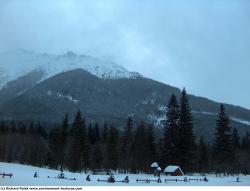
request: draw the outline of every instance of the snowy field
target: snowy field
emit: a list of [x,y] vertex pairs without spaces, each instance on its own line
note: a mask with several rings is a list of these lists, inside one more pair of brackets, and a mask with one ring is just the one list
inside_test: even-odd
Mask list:
[[[203,176],[193,176],[174,177],[162,175],[161,177],[162,183],[153,182],[149,183],[137,183],[135,179],[150,179],[157,180],[153,175],[143,174],[128,174],[129,180],[129,184],[121,183],[114,183],[98,182],[97,179],[106,179],[109,177],[106,175],[90,175],[91,180],[90,182],[86,181],[87,174],[82,173],[78,173],[64,172],[67,178],[74,178],[77,180],[58,179],[54,178],[61,172],[54,170],[17,164],[4,163],[0,162],[0,173],[11,173],[13,174],[12,178],[0,176],[0,186],[113,186],[111,185],[120,186],[250,186],[250,175],[246,176],[240,175],[240,182],[236,182],[236,176],[232,177],[216,177],[213,175],[207,175],[208,182],[199,181],[181,182],[169,182],[165,183],[164,180],[165,178],[170,179],[183,179],[186,177],[189,179],[193,178],[194,179],[198,178],[199,180]],[[116,180],[124,180],[126,175],[122,174],[114,174]],[[33,178],[35,172],[38,172],[40,178]]]

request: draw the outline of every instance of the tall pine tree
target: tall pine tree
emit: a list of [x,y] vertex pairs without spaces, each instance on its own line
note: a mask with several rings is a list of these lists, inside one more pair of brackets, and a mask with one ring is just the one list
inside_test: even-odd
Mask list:
[[113,125],[112,124],[109,130],[109,134],[107,144],[107,165],[108,169],[113,170],[117,170],[118,165],[119,161],[118,154],[118,133],[117,129],[113,127]]
[[82,119],[82,135],[81,142],[82,158],[82,165],[85,171],[85,173],[87,172],[87,168],[89,164],[89,156],[90,150],[89,141],[87,137],[86,125],[85,120],[86,119]]
[[217,117],[216,125],[215,140],[213,146],[213,157],[216,168],[218,172],[226,172],[230,171],[232,165],[234,160],[234,154],[232,138],[231,128],[229,124],[229,119],[225,112],[225,108],[224,107],[221,103],[220,108],[218,114],[218,119]]
[[61,125],[58,126],[50,132],[49,141],[49,145],[51,152],[47,154],[51,157],[53,158],[52,165],[51,163],[52,167],[56,167],[57,168],[59,164],[59,168],[62,169],[64,168],[65,156],[65,152],[66,142],[68,131],[68,115],[66,114]]
[[157,157],[156,144],[155,142],[154,127],[151,123],[148,127],[147,131],[146,132],[146,148],[147,152],[145,154],[147,159],[146,164],[147,167],[150,167],[150,163],[151,165],[155,160],[156,162]]
[[236,128],[235,129],[234,127],[233,132],[232,138],[233,144],[234,149],[240,149],[240,138],[238,132]]
[[94,143],[101,141],[100,140],[99,126],[96,122],[93,130]]
[[162,159],[162,164],[167,165],[175,164],[179,164],[178,162],[180,152],[178,147],[179,135],[178,131],[179,119],[179,107],[177,101],[176,95],[172,95],[168,104],[167,109],[166,118],[167,118],[165,127],[164,128],[163,148]]
[[241,144],[241,148],[244,150],[249,150],[250,148],[250,133],[248,132],[247,131],[245,135],[242,139]]
[[196,156],[195,158],[196,149],[195,140],[193,130],[193,121],[191,111],[189,106],[188,97],[185,89],[182,90],[180,101],[180,106],[179,127],[179,138],[178,149],[180,149],[180,155],[178,156],[180,160],[180,165],[184,172],[192,172],[194,171],[196,160],[195,162]]
[[59,146],[61,149],[61,171],[64,167],[65,159],[65,152],[66,142],[68,131],[68,115],[66,114],[62,124],[61,132],[60,141],[59,140],[60,144]]
[[146,145],[146,138],[145,125],[143,121],[142,121],[135,131],[135,134],[133,142],[131,151],[132,153],[132,162],[131,164],[132,168],[132,172],[136,172],[137,173],[141,171],[146,171],[147,169],[147,165],[151,165],[149,164],[147,164],[146,154],[147,150]]
[[82,118],[81,113],[82,112],[78,111],[75,117],[72,128],[72,138],[70,146],[69,155],[69,160],[68,164],[69,170],[74,172],[79,171],[83,168],[83,162],[82,153],[83,145],[82,147],[83,135]]
[[102,133],[102,142],[105,143],[106,143],[108,135],[108,126],[106,121],[104,124],[104,125]]
[[125,126],[121,140],[120,154],[121,164],[123,169],[125,173],[129,170],[129,166],[131,162],[131,146],[133,139],[133,122],[132,117],[129,117],[128,120],[127,125]]
[[203,139],[203,137],[201,137],[199,142],[198,153],[198,168],[199,172],[208,172],[209,165],[208,152],[208,148],[206,144]]

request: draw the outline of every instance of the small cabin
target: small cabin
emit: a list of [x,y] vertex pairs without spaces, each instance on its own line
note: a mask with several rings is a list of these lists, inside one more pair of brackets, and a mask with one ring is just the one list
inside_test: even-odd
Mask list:
[[180,167],[179,166],[169,165],[171,166],[167,166],[164,171],[164,172],[166,175],[175,176],[184,176],[184,174]]

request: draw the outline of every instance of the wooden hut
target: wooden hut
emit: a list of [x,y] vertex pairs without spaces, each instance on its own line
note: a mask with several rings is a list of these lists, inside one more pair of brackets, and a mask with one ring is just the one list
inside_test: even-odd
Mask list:
[[184,176],[184,174],[180,167],[179,166],[169,165],[171,166],[167,166],[164,170],[164,172],[166,175],[175,176]]

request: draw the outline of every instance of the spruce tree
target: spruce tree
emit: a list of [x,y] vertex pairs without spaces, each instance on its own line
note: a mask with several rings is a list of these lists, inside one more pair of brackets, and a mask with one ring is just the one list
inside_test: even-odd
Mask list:
[[83,162],[82,166],[83,166],[85,170],[85,174],[86,173],[88,165],[89,165],[89,157],[90,149],[88,140],[87,136],[86,127],[85,119],[83,119],[82,122],[82,135],[81,142],[82,158],[82,164]]
[[213,157],[217,171],[220,172],[226,172],[230,170],[234,160],[234,156],[233,145],[232,139],[231,128],[229,124],[229,119],[225,112],[225,109],[222,103],[219,110],[217,119],[216,124],[215,138],[213,146]]
[[35,130],[34,131],[34,126],[33,122],[31,122],[28,130],[30,132],[28,133],[34,134]]
[[180,106],[179,127],[179,139],[178,148],[180,152],[179,158],[180,162],[179,164],[184,171],[185,172],[193,172],[194,170],[195,165],[196,161],[195,162],[196,156],[195,158],[196,149],[195,140],[193,130],[193,121],[191,111],[189,106],[188,97],[185,89],[182,90],[180,101]]
[[102,135],[102,142],[105,143],[106,143],[108,135],[108,126],[106,121],[104,124]]
[[143,121],[142,121],[135,131],[135,134],[133,142],[131,151],[133,160],[132,161],[132,171],[137,173],[138,172],[147,170],[147,165],[146,153],[148,152],[146,146],[146,138],[145,125]]
[[61,130],[59,138],[60,139],[59,141],[59,145],[57,145],[61,148],[60,152],[61,162],[61,168],[62,170],[64,165],[65,159],[65,152],[66,142],[68,130],[68,115],[66,114],[63,121]]
[[203,137],[201,137],[199,142],[198,153],[198,166],[199,172],[207,172],[209,167],[208,151],[208,148],[206,144],[203,139]]
[[92,124],[90,123],[88,127],[88,132],[87,137],[88,135],[88,141],[91,145],[95,144],[96,140],[94,130],[94,128],[92,128]]
[[109,130],[109,134],[107,144],[107,165],[108,169],[117,170],[118,165],[119,161],[118,154],[118,133],[117,129],[113,127],[113,125],[112,124]]
[[250,149],[250,136],[249,132],[246,132],[245,136],[242,138],[241,145],[241,149],[246,150]]
[[68,164],[69,170],[74,172],[79,171],[81,170],[83,166],[82,149],[83,130],[82,125],[82,120],[81,113],[82,112],[78,111],[75,117],[72,128],[72,138],[69,153],[69,160]]
[[93,144],[95,144],[95,143],[100,141],[100,139],[99,126],[96,122],[93,130],[93,134],[94,140]]
[[176,96],[173,94],[170,99],[167,108],[166,119],[167,117],[166,123],[164,129],[163,148],[162,159],[162,164],[167,165],[175,164],[179,164],[178,162],[180,152],[178,147],[179,135],[178,131],[179,119],[179,107],[177,101]]
[[68,127],[68,115],[66,114],[63,120],[63,123],[55,128],[50,132],[50,136],[49,138],[50,142],[49,144],[52,154],[53,159],[57,169],[58,165],[60,169],[63,169],[65,157],[65,151]]
[[102,151],[99,143],[98,143],[94,146],[91,156],[91,170],[95,173],[96,170],[102,170],[103,161],[104,157],[103,158],[103,153]]
[[154,127],[151,123],[148,127],[148,128],[146,132],[146,150],[147,150],[145,154],[146,154],[147,161],[146,166],[147,167],[149,167],[151,163],[152,164],[155,160],[156,162],[157,157],[156,144],[155,142]]
[[60,163],[59,152],[60,154],[60,148],[58,146],[58,140],[57,138],[59,134],[59,128],[57,127],[55,127],[50,131],[49,136],[49,145],[50,151],[48,155],[49,155],[50,159],[53,159],[50,162],[49,166],[52,168],[56,168],[57,169]]
[[131,161],[131,146],[133,139],[133,122],[132,117],[129,117],[128,120],[127,124],[124,129],[123,132],[123,134],[121,140],[121,145],[120,156],[123,170],[126,172],[127,172],[129,165]]
[[238,132],[236,128],[234,128],[233,131],[232,140],[233,144],[233,148],[236,149],[240,149],[240,138],[238,134]]

